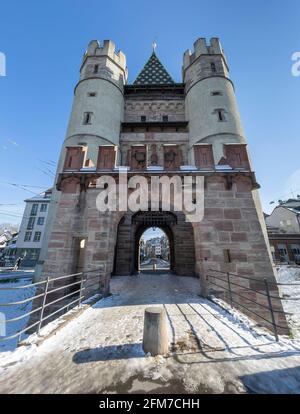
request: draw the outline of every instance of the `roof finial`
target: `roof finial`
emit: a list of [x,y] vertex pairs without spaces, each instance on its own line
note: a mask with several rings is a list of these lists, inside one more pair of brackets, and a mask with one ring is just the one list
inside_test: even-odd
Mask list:
[[152,43],[152,47],[154,54],[157,46],[157,45],[156,41],[153,41]]

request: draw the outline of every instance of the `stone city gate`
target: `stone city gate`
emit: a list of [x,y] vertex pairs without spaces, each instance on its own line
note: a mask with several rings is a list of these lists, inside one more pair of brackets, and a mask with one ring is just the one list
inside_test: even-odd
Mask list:
[[171,271],[178,275],[195,276],[195,254],[193,228],[191,224],[185,220],[185,215],[181,212],[149,211],[141,211],[134,214],[128,212],[122,218],[118,226],[117,237],[117,241],[115,249],[114,274],[119,275],[127,275],[136,273],[139,268],[139,242],[142,235],[146,229],[153,227],[158,227],[163,230],[169,239],[170,251],[170,267]]

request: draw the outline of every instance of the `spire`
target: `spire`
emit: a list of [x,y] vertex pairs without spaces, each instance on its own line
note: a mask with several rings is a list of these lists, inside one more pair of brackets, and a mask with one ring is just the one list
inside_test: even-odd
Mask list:
[[155,52],[156,46],[156,42],[153,42],[152,45],[153,50],[151,55],[147,62],[140,73],[136,79],[133,83],[135,85],[152,85],[169,84],[173,84],[175,83],[163,65],[158,58]]

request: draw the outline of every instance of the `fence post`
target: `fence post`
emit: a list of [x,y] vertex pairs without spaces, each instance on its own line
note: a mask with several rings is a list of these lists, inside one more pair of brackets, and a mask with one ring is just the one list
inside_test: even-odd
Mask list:
[[83,284],[84,280],[84,273],[82,273],[81,276],[80,291],[78,306],[80,306],[82,299]]
[[229,290],[229,294],[231,307],[233,307],[232,293],[230,279],[230,274],[231,273],[227,272],[227,278]]
[[46,302],[47,292],[48,292],[49,280],[50,280],[49,277],[47,277],[46,282],[44,293],[42,307],[40,315],[40,319],[37,332],[38,336],[41,328],[41,327],[43,319],[44,311]]
[[278,342],[279,340],[275,318],[272,303],[269,289],[269,285],[268,282],[266,278],[264,278],[264,280],[266,291],[269,307],[271,315],[273,328],[274,333],[276,341]]

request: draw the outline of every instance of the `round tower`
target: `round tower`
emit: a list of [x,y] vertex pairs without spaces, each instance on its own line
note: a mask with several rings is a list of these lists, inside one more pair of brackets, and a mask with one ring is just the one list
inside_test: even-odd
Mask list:
[[228,72],[229,72],[227,61],[219,40],[216,38],[212,38],[208,46],[205,38],[199,38],[194,44],[194,51],[187,50],[184,54],[183,67],[182,69],[186,95],[185,101],[186,117],[189,122],[189,136],[190,144],[189,161],[194,164],[194,152],[193,148],[195,144],[212,144],[215,164],[217,164],[224,155],[223,148],[224,144],[232,144],[237,143],[242,144],[246,143],[235,96],[233,83],[229,78]]
[[118,146],[119,142],[121,121],[123,121],[124,103],[123,87],[127,80],[127,75],[126,58],[123,52],[115,53],[115,44],[110,40],[104,40],[102,47],[96,39],[89,43],[88,48],[84,55],[80,70],[80,79],[75,88],[73,104],[71,114],[57,172],[61,172],[64,167],[66,152],[66,147],[83,146],[85,149],[85,166],[96,166],[98,155],[100,145]]
[[110,40],[104,40],[102,47],[98,41],[94,40],[89,43],[80,68],[80,78],[75,88],[72,108],[66,136],[61,148],[47,221],[44,240],[36,268],[35,278],[38,280],[41,276],[43,266],[48,253],[48,245],[61,194],[56,187],[60,175],[65,169],[78,171],[84,168],[92,168],[96,170],[99,158],[99,147],[102,146],[102,152],[106,156],[108,150],[111,158],[111,149],[114,154],[118,153],[121,122],[123,122],[124,102],[123,88],[127,80],[126,56],[120,51],[116,54],[114,43]]

